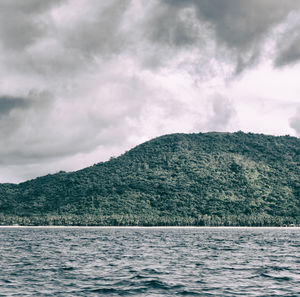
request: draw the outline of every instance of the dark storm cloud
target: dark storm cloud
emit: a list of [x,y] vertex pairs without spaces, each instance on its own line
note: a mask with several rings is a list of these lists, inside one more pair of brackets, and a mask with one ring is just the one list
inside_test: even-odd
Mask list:
[[[37,0],[29,0],[22,5],[23,1],[13,1],[7,6],[0,2],[0,44],[6,58],[4,62],[10,70],[15,70],[33,75],[41,75],[53,81],[70,78],[70,75],[79,75],[90,70],[96,64],[96,60],[110,59],[114,56],[126,51],[130,38],[121,31],[123,17],[130,3],[130,0],[118,0],[106,2],[98,1],[82,2],[85,14],[75,13],[74,19],[64,20],[64,14],[68,14],[72,7],[73,2],[64,0],[41,1]],[[76,11],[78,3],[74,2],[74,11]],[[50,14],[51,10],[55,11],[54,16]]]
[[[289,13],[300,7],[300,1],[294,0],[250,0],[246,1],[234,0],[228,0],[224,1],[216,0],[188,0],[184,1],[178,0],[168,0],[164,1],[160,1],[158,6],[154,11],[146,31],[148,31],[149,38],[154,42],[164,43],[170,46],[177,47],[197,46],[201,50],[206,42],[213,40],[217,43],[219,50],[226,49],[228,57],[235,65],[237,74],[247,67],[257,62],[260,56],[262,46],[265,40],[276,26],[286,19]],[[189,15],[189,10],[193,10],[195,14],[194,21]]]
[[[132,118],[131,111],[135,110],[138,99],[134,99],[139,90],[124,78],[114,63],[109,61],[112,56],[123,51],[124,39],[124,34],[120,31],[123,16],[130,1],[118,1],[105,2],[100,1],[80,2],[62,1],[13,1],[0,3],[0,50],[5,59],[0,60],[2,71],[7,74],[3,79],[7,86],[4,93],[21,93],[26,95],[0,97],[0,163],[5,164],[20,164],[43,161],[72,155],[83,152],[87,153],[101,145],[109,145],[126,141],[127,118]],[[97,68],[96,58],[104,65],[99,72],[91,74],[93,67]],[[78,12],[71,15],[70,24],[64,18],[71,8]],[[90,88],[101,89],[102,95],[89,94]],[[29,91],[33,88],[40,89],[48,88],[49,92]],[[85,10],[85,14],[78,13],[81,5]],[[49,13],[54,8],[54,14]],[[78,92],[82,92],[79,99]],[[13,16],[18,18],[15,22]]]
[[[70,115],[66,113],[68,106],[62,108],[58,107],[57,99],[48,91],[39,91],[32,90],[25,97],[18,96],[14,97],[4,96],[0,97],[0,137],[1,141],[0,148],[0,161],[1,165],[35,163],[41,161],[59,158],[77,153],[80,151],[88,151],[97,145],[97,140],[95,134],[96,126],[92,131],[93,123],[86,124],[84,119],[74,115],[74,120],[70,121]],[[69,130],[66,134],[66,129]]]
[[300,39],[299,34],[300,26],[296,26],[296,27],[291,30],[290,30],[279,40],[277,45],[278,49],[277,56],[275,60],[275,66],[280,67],[281,67],[293,64],[299,62],[300,58]]
[[[217,0],[168,0],[153,2],[152,8],[148,9],[143,20],[132,25],[127,31],[123,29],[124,22],[131,23],[126,12],[134,5],[134,1],[126,0],[122,1],[118,0],[106,2],[91,1],[86,3],[85,15],[79,18],[71,25],[63,25],[45,17],[50,10],[65,5],[70,10],[73,3],[61,0],[42,1],[36,0],[21,1],[13,0],[0,1],[0,43],[3,48],[19,51],[18,57],[7,52],[8,64],[12,67],[47,75],[64,75],[87,70],[88,66],[93,64],[97,58],[106,59],[121,54],[133,54],[137,52],[143,52],[144,66],[154,66],[163,65],[181,49],[189,48],[198,51],[199,55],[210,55],[207,59],[214,58],[218,55],[218,59],[225,60],[234,65],[237,74],[257,62],[260,56],[262,44],[273,28],[286,19],[290,12],[300,7],[300,1],[294,0],[250,0],[246,1],[234,0],[221,1]],[[298,42],[294,41],[282,49],[282,55],[278,53],[277,65],[283,65],[298,58]],[[40,51],[19,52],[23,49],[39,42],[43,41],[45,45]],[[216,42],[216,52],[210,51],[205,51],[205,46],[211,42]],[[163,51],[166,45],[173,53]],[[151,49],[151,44],[156,44],[157,48]],[[142,58],[138,53],[137,59]]]
[[2,139],[2,144],[4,144],[7,138],[13,135],[20,127],[24,126],[24,120],[28,119],[28,115],[34,117],[36,113],[41,113],[45,112],[50,105],[52,99],[52,95],[48,92],[38,92],[33,90],[29,92],[26,96],[10,96],[4,95],[0,96],[0,136]]
[[[80,20],[75,27],[65,31],[63,36],[61,36],[64,47],[73,49],[87,55],[93,56],[98,55],[106,55],[119,52],[126,47],[126,39],[120,31],[120,27],[122,22],[124,13],[130,4],[130,0],[114,0],[116,1],[111,1],[103,7],[95,2],[95,7],[92,7],[91,15]],[[103,5],[103,3],[99,2]]]
[[[94,1],[86,2],[84,14],[79,16],[71,25],[60,20],[58,23],[48,15],[50,10],[65,6],[68,10],[72,9],[71,2],[61,0],[43,1],[36,0],[20,1],[5,1],[0,2],[0,43],[3,48],[18,51],[18,56],[7,51],[7,64],[12,70],[17,68],[23,71],[55,77],[67,76],[89,70],[89,66],[94,65],[96,59],[114,59],[123,54],[128,55],[135,55],[144,67],[156,68],[164,65],[182,49],[190,49],[198,52],[198,62],[205,56],[208,61],[214,58],[231,63],[235,68],[235,72],[239,73],[259,60],[261,49],[265,39],[276,26],[286,19],[290,12],[300,7],[300,1],[294,0],[250,0],[246,1],[234,0],[221,1],[217,0],[172,0],[158,1],[148,9],[141,21],[132,24],[124,31],[124,23],[130,24],[131,20],[127,13],[133,6],[135,2],[130,0],[102,2]],[[278,65],[284,64],[288,56],[292,59],[297,58],[297,48],[295,43],[289,49],[284,48],[282,56],[278,54]],[[38,42],[45,45],[24,52],[19,51]],[[214,51],[206,48],[207,44],[213,42],[217,43]],[[166,47],[173,52],[166,51]],[[75,8],[78,3],[74,2]],[[156,47],[152,48],[153,43]]]
[[268,34],[270,29],[283,20],[288,14],[292,10],[299,6],[299,1],[295,0],[288,0],[284,1],[276,0],[247,0],[249,1],[231,0],[222,1],[216,0],[203,0],[199,1],[191,1],[196,8],[198,17],[210,23],[213,27],[218,41],[223,42],[230,47],[237,49],[247,50],[254,47]]
[[[2,0],[0,7],[0,162],[6,166],[12,164],[22,170],[24,164],[36,164],[41,169],[45,163],[62,162],[68,156],[72,163],[76,154],[81,154],[77,159],[77,164],[81,164],[81,158],[101,147],[121,147],[132,146],[142,139],[160,134],[182,131],[187,132],[198,130],[224,130],[230,126],[236,115],[236,101],[231,101],[222,94],[210,99],[212,92],[222,92],[227,78],[243,71],[260,60],[267,38],[273,39],[274,30],[288,19],[290,12],[297,10],[300,4],[299,0],[155,0],[151,1],[137,0],[88,1],[76,0]],[[286,65],[298,60],[298,34],[288,35],[284,29],[280,38],[285,38],[284,45],[276,47],[277,66]],[[217,79],[212,84],[221,85],[215,90],[207,91],[211,79]],[[296,117],[291,120],[291,127],[297,127]],[[183,128],[178,118],[186,123]],[[99,161],[100,155],[92,161]]]
[[27,100],[23,98],[19,98],[7,96],[0,96],[0,116],[8,114],[11,110],[18,109],[25,109],[29,107],[30,106],[30,102]]
[[0,95],[0,116],[9,116],[12,111],[18,111],[22,114],[27,112],[27,110],[39,108],[49,107],[49,104],[52,100],[52,96],[50,92],[46,91],[39,92],[35,90],[30,90],[26,96],[18,96],[4,95]]
[[[186,47],[190,45],[195,45],[199,41],[200,37],[196,24],[190,21],[188,17],[191,12],[184,15],[179,8],[171,3],[165,2],[160,2],[159,8],[155,8],[152,15],[146,23],[145,26],[145,31],[150,40],[158,43],[165,44],[169,46],[182,47]],[[186,7],[190,6],[187,0]]]
[[12,50],[20,50],[34,43],[38,39],[42,37],[47,28],[43,24],[42,19],[38,19],[37,16],[48,10],[53,6],[59,4],[63,0],[45,0],[47,1],[31,0],[22,1],[14,0],[4,0],[0,2],[0,43],[2,47]]

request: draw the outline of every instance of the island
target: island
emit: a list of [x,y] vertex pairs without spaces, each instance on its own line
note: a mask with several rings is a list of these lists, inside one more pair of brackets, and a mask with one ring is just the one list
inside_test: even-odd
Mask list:
[[300,222],[300,139],[296,137],[245,133],[240,131],[235,133],[223,133],[217,132],[186,134],[173,134],[161,136],[139,145],[122,155],[75,172],[66,172],[62,171],[17,184],[0,184],[0,225],[22,225],[109,226],[297,226]]

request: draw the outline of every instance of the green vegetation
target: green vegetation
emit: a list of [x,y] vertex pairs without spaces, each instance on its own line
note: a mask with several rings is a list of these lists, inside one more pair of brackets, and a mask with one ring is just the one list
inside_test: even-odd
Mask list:
[[37,178],[20,184],[0,184],[0,224],[41,225],[149,225],[250,226],[281,226],[300,223],[300,139],[288,136],[275,137],[258,134],[229,133],[172,134],[157,138],[138,146],[121,156],[104,163],[100,163],[82,170],[68,173],[62,172]]

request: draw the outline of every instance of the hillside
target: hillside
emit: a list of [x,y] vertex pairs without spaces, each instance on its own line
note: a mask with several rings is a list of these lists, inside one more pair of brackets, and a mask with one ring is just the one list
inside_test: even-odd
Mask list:
[[165,135],[142,144],[120,156],[107,162],[97,164],[79,171],[67,173],[62,172],[37,178],[20,184],[0,184],[0,224],[43,225],[220,225],[250,225],[255,226],[276,225],[280,226],[300,223],[300,139],[288,136],[279,137],[248,133],[215,133],[210,133]]

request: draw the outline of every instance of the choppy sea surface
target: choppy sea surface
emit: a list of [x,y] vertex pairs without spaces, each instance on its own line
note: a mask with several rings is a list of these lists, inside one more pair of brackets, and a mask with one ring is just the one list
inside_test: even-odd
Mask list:
[[64,228],[0,228],[0,296],[300,296],[300,228],[69,228]]

